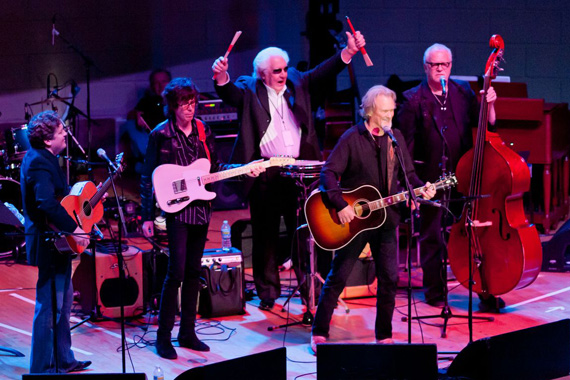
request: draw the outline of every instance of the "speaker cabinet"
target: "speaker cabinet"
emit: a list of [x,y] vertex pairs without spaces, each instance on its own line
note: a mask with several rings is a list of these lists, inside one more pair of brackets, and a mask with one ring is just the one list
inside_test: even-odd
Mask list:
[[543,248],[543,258],[542,271],[559,272],[565,272],[570,271],[570,220],[563,224],[551,239],[551,240],[542,244]]
[[[248,202],[247,204],[246,195],[244,189],[244,182],[236,177],[225,180],[216,182],[212,184],[212,191],[216,192],[216,197],[212,202],[212,208],[215,210],[221,210],[242,209],[247,208]],[[230,161],[232,151],[235,141],[235,134],[230,134],[226,135],[217,135],[215,141],[216,152],[219,160],[226,163]]]
[[105,317],[115,318],[120,317],[121,296],[123,301],[125,317],[131,317],[143,313],[143,276],[142,251],[132,246],[123,246],[127,248],[123,253],[125,274],[126,276],[124,286],[122,286],[119,276],[118,260],[116,254],[98,246],[94,257],[92,252],[85,251],[81,256],[81,260],[73,276],[73,284],[75,291],[79,292],[79,302],[85,315],[97,310]]
[[219,379],[235,379],[264,380],[269,379],[282,380],[286,380],[286,348],[283,347],[247,356],[198,367],[190,369],[176,377],[175,380],[196,380]]
[[570,372],[570,318],[559,321],[475,341],[464,348],[457,356],[448,369],[446,375],[477,380],[506,380],[510,379],[523,380],[532,380],[553,379],[567,376]]
[[434,380],[438,379],[437,349],[435,344],[393,344],[389,345],[381,344],[322,344],[318,346],[317,365],[317,376],[318,380],[365,379],[398,380]]

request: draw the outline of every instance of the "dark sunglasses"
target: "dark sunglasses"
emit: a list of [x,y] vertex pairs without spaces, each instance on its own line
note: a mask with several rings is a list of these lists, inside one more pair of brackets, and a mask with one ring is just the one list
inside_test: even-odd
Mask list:
[[288,66],[286,66],[286,67],[273,70],[272,73],[275,74],[280,74],[282,71],[287,72],[288,70]]

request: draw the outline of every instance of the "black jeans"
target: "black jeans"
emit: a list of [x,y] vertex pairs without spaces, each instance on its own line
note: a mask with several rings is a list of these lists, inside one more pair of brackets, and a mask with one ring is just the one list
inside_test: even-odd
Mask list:
[[176,310],[178,290],[182,283],[179,339],[189,339],[193,337],[197,306],[198,294],[200,287],[200,279],[201,261],[206,241],[209,224],[201,225],[191,225],[177,221],[172,217],[167,217],[166,222],[169,245],[169,260],[167,274],[163,285],[159,315],[158,339],[169,339],[174,325]]
[[367,242],[370,243],[371,252],[375,263],[376,276],[378,280],[376,321],[375,322],[375,333],[376,339],[392,338],[392,319],[395,306],[395,301],[398,279],[397,248],[396,229],[385,230],[381,228],[363,232],[345,247],[337,251],[334,257],[331,270],[327,277],[322,289],[312,329],[312,335],[328,337],[331,319],[339,297],[346,284],[347,280],[351,273],[355,263]]
[[[297,217],[296,217],[298,190],[293,179],[282,177],[278,168],[270,168],[257,178],[250,194],[250,208],[253,240],[252,253],[253,276],[258,297],[265,302],[273,301],[281,295],[281,287],[278,269],[279,263],[278,257],[279,247],[280,220],[283,215],[287,231],[287,250],[290,250],[292,240],[297,224]],[[295,260],[296,255],[292,255]]]

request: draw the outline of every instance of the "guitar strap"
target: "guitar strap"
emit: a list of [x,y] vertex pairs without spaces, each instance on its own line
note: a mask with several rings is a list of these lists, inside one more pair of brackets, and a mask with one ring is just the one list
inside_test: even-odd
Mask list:
[[199,119],[195,119],[196,121],[197,128],[199,137],[199,139],[203,144],[208,160],[211,161],[210,154],[210,152],[207,145],[206,140],[205,126],[203,122]]

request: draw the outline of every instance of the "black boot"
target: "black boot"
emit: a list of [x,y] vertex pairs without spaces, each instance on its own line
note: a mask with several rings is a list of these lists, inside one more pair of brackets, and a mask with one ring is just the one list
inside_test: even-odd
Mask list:
[[188,334],[183,338],[179,336],[178,340],[180,347],[183,347],[191,349],[197,351],[207,352],[210,351],[210,347],[198,339],[198,337],[194,334],[196,333],[192,333]]
[[157,333],[156,348],[157,353],[160,357],[172,360],[177,359],[177,354],[171,342],[170,335],[163,334]]

